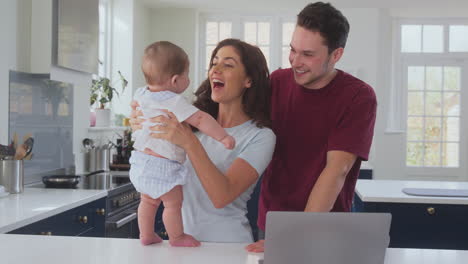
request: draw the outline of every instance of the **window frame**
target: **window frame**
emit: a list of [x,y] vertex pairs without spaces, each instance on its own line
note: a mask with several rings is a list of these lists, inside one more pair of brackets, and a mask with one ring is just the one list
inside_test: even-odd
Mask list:
[[198,67],[195,82],[200,83],[206,78],[204,71],[205,71],[206,50],[206,23],[211,21],[222,22],[232,22],[232,33],[230,37],[244,40],[244,22],[270,22],[270,44],[269,65],[270,73],[280,68],[282,63],[282,37],[283,31],[282,27],[283,23],[288,22],[295,23],[295,15],[292,14],[288,15],[288,14],[281,16],[266,14],[251,14],[235,15],[224,13],[202,12],[199,15],[199,28],[200,36],[198,49],[199,53],[198,61],[197,63]]
[[[393,71],[394,81],[390,101],[391,109],[388,122],[387,128],[387,132],[392,131],[404,134],[404,146],[403,151],[405,172],[407,176],[436,176],[445,175],[448,177],[455,177],[459,179],[463,179],[467,170],[467,165],[462,162],[468,158],[468,150],[467,137],[463,132],[468,130],[468,93],[465,91],[468,85],[468,52],[449,52],[449,25],[468,25],[468,19],[419,18],[411,19],[402,18],[394,20],[394,39],[393,47],[394,56]],[[415,167],[406,165],[407,145],[407,129],[408,107],[407,72],[408,66],[451,66],[460,67],[461,71],[460,103],[459,162],[459,167],[439,167],[429,166]],[[414,52],[401,52],[401,29],[402,25],[444,25],[443,41],[444,49],[442,53]]]
[[[277,51],[276,44],[276,37],[274,28],[276,26],[274,17],[268,16],[254,16],[250,15],[248,16],[241,16],[240,19],[240,34],[239,39],[240,39],[245,41],[245,23],[251,23],[249,22],[257,23],[257,42],[258,40],[258,23],[265,22],[269,23],[270,25],[269,35],[270,37],[268,48],[269,46],[269,60],[267,63],[269,66],[274,65],[276,65],[277,61],[277,57],[275,54],[276,49]],[[272,70],[269,68],[271,73]]]
[[[240,29],[239,28],[239,18],[233,15],[221,14],[203,13],[199,13],[199,31],[200,35],[198,51],[199,51],[198,61],[197,63],[198,67],[195,80],[197,84],[201,84],[201,82],[207,78],[205,71],[206,67],[206,56],[207,58],[206,49],[207,45],[206,40],[206,26],[207,22],[231,22],[231,37],[235,37],[234,33],[239,34]],[[196,84],[194,88],[195,90],[199,87]]]
[[[451,176],[463,177],[466,166],[463,162],[467,157],[467,137],[463,135],[463,131],[466,131],[468,122],[466,111],[467,105],[463,102],[468,102],[467,94],[461,86],[460,93],[460,113],[459,117],[460,119],[459,136],[460,134],[459,143],[459,167],[426,166],[416,167],[418,166],[408,166],[406,163],[406,150],[408,142],[407,135],[408,101],[408,91],[407,89],[404,98],[404,112],[406,116],[404,125],[405,135],[404,139],[405,143],[404,153],[405,159],[404,159],[407,175],[443,175],[448,174]],[[468,74],[468,65],[456,61],[452,59],[443,59],[437,58],[427,59],[419,59],[411,58],[413,59],[404,60],[402,64],[402,80],[401,85],[406,87],[407,79],[407,72],[408,66],[443,66],[441,67],[449,66],[460,67],[461,71],[461,82],[466,88],[468,79],[464,75]],[[423,143],[426,142],[424,139]]]

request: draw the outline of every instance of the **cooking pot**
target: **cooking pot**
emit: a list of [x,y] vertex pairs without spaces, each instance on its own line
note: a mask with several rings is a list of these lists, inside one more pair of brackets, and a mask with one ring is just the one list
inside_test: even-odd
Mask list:
[[[52,175],[48,176],[43,176],[41,181],[45,184],[46,188],[74,188],[77,186],[80,181],[81,176],[73,175]],[[106,171],[102,170],[98,170],[84,175],[84,177],[87,177],[92,175],[102,173]]]

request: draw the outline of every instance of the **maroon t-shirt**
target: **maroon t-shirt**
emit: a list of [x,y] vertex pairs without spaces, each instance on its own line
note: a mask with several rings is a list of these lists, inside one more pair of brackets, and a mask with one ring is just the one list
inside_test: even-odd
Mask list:
[[345,179],[345,183],[331,211],[350,211],[356,183],[362,159],[367,161],[372,140],[376,114],[376,97],[372,88],[362,81],[340,70],[332,81],[322,89],[314,90],[304,88],[296,83],[291,69],[281,69],[271,73],[272,97],[272,112],[273,130],[277,138],[276,145],[272,160],[264,174],[260,193],[258,224],[261,229],[265,231],[266,215],[267,211],[304,211],[310,194],[315,183],[325,166],[327,151],[340,150],[355,154],[359,157]]

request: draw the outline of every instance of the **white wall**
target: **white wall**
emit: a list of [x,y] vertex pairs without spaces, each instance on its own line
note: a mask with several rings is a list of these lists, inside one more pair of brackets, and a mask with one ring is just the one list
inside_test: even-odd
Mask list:
[[0,40],[0,111],[0,144],[6,144],[9,142],[8,135],[8,119],[9,81],[9,69],[16,69],[16,53],[17,23],[16,19],[17,5],[16,1],[4,0],[0,0],[0,34],[2,37]]
[[135,0],[113,0],[112,17],[112,37],[111,68],[110,70],[112,83],[116,85],[114,87],[120,91],[121,86],[117,72],[120,70],[129,83],[129,87],[120,96],[113,99],[113,111],[117,114],[123,114],[127,116],[130,114],[130,109],[129,105],[131,100],[133,81],[133,30],[134,10]]
[[134,90],[137,88],[145,85],[145,80],[141,70],[141,60],[145,47],[151,43],[151,33],[150,33],[152,10],[143,5],[140,1],[136,1],[134,10],[133,37],[133,77],[133,84],[132,86]]
[[194,90],[200,84],[195,81],[196,68],[195,68],[198,63],[196,61],[196,49],[197,51],[196,42],[197,40],[196,35],[198,31],[198,14],[196,9],[184,8],[161,8],[153,10],[151,14],[150,34],[151,38],[150,42],[161,41],[163,40],[170,41],[184,49],[189,56],[190,64],[190,75],[191,83],[188,89],[183,93],[187,98],[191,97]]
[[32,7],[32,0],[18,0],[17,3],[18,16],[17,17],[17,37],[16,46],[18,51],[16,55],[17,61],[17,71],[30,72],[31,66],[31,45]]
[[346,16],[350,24],[350,32],[344,54],[342,58],[336,67],[345,70],[350,70],[357,77],[365,81],[377,90],[379,88],[376,86],[377,76],[377,65],[379,26],[379,9],[361,8],[359,9],[342,9],[343,14]]
[[51,28],[52,22],[52,0],[44,0],[38,1],[32,0],[31,24],[30,47],[30,60],[31,64],[30,68],[30,72],[35,73],[46,73],[50,72],[52,48],[52,32]]

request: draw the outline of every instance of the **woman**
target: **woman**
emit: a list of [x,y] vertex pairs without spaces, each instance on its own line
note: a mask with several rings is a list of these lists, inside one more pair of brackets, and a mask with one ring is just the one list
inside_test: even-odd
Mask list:
[[[183,186],[184,201],[182,207],[182,212],[185,231],[200,241],[215,242],[253,242],[249,223],[246,217],[247,203],[258,179],[270,162],[273,152],[276,138],[270,128],[270,97],[269,74],[265,58],[259,48],[235,39],[227,39],[220,42],[212,53],[208,77],[197,90],[195,106],[213,116],[217,121],[237,141],[234,150],[226,150],[222,144],[199,132],[194,133],[187,125],[179,123],[174,115],[168,111],[168,117],[159,116],[152,119],[153,122],[162,123],[151,128],[157,133],[152,134],[153,137],[167,140],[182,147],[187,153],[188,159],[185,164],[191,173],[187,184]],[[140,113],[134,109],[131,121],[133,129],[141,129],[141,120],[136,118]],[[137,105],[133,103],[132,107],[135,109]]]

